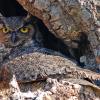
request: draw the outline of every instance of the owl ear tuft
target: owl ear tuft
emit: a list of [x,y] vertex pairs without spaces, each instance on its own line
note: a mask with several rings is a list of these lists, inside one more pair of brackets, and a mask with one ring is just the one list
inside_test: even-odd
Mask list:
[[4,17],[0,12],[0,19],[1,21]]
[[29,22],[28,21],[33,24],[36,24],[37,22],[37,18],[31,14],[29,12],[26,17],[24,19],[25,22]]
[[0,12],[0,28],[1,26],[2,24],[3,26],[5,19],[5,18]]
[[24,20],[26,21],[30,19],[32,16],[30,13],[28,13]]
[[1,14],[0,12],[0,17],[5,17]]

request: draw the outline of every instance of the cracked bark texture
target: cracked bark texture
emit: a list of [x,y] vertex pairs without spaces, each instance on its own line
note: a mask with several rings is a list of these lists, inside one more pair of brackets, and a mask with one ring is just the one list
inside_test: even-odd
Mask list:
[[58,37],[63,40],[65,44],[68,44],[68,42],[77,38],[79,38],[78,37],[80,33],[78,32],[86,32],[88,36],[88,38],[91,44],[91,48],[95,57],[92,57],[89,53],[89,52],[85,55],[84,56],[86,57],[82,57],[83,60],[81,61],[85,62],[87,68],[88,67],[92,68],[95,66],[97,67],[98,65],[98,70],[100,70],[100,62],[98,63],[96,63],[96,59],[94,59],[100,55],[100,21],[99,23],[100,16],[100,1],[98,0],[17,0],[23,7],[25,9],[33,15],[38,17],[43,20],[43,21],[50,31],[57,37]]

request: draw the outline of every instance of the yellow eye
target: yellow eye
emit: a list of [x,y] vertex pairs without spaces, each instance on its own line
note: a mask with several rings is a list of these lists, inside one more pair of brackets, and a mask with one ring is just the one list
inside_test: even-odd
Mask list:
[[19,30],[23,33],[28,33],[29,32],[29,28],[25,27],[24,27]]
[[2,31],[3,33],[7,33],[11,30],[7,27],[3,27],[5,28],[2,28]]

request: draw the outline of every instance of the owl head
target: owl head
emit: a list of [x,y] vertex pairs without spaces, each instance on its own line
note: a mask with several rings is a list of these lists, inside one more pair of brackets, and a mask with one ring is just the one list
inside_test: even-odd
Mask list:
[[35,38],[40,36],[38,36],[39,32],[36,26],[35,22],[34,17],[30,16],[32,17],[21,16],[17,16],[19,17],[1,17],[0,20],[0,37],[1,35],[0,40],[0,42],[2,42],[6,45],[4,46],[10,47],[14,47],[22,45],[30,41],[37,40],[35,41],[39,41],[42,40],[38,38],[38,39]]

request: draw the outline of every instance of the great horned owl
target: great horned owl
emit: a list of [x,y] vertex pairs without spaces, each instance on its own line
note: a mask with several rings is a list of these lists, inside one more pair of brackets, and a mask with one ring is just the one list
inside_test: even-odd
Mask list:
[[31,18],[27,18],[22,16],[17,16],[19,17],[1,17],[0,26],[0,37],[1,35],[0,40],[0,42],[4,43],[6,47],[14,47],[22,45],[31,41],[32,40],[33,42],[33,40],[40,44],[42,44],[41,40],[42,41],[41,33],[40,35],[39,32],[34,21],[33,20],[31,16]]
[[40,46],[42,47],[56,51],[68,56],[69,57],[71,57],[71,55],[69,51],[67,46],[59,39],[57,38],[51,33],[50,32],[43,23],[42,21],[37,18],[33,16],[27,17],[19,16],[17,17],[1,17],[1,23],[0,21],[1,26],[0,29],[0,37],[1,35],[0,42],[1,42],[7,47],[15,48],[16,47],[25,45],[31,42],[35,42],[36,45],[37,43],[40,48]]
[[[61,53],[65,56],[67,57],[76,60],[80,65],[80,58],[84,53],[85,49],[87,48],[88,42],[87,36],[82,33],[82,34],[79,39],[80,40],[75,40],[68,43],[68,45],[65,45],[61,39],[55,37],[46,27],[42,21],[34,16],[27,17],[19,16],[17,17],[1,17],[0,20],[0,42],[1,42],[7,47],[15,48],[16,47],[21,47],[28,44],[28,45],[32,43],[33,44],[38,45],[38,47],[42,47],[47,49],[44,50],[43,48],[42,51],[46,52],[44,51],[48,52],[50,49]],[[50,51],[50,54],[55,54],[55,52]],[[42,50],[37,49],[40,51]],[[27,48],[30,49],[30,48],[31,47]],[[34,47],[31,48],[34,49]],[[74,44],[76,45],[73,45]],[[56,54],[57,56],[57,53]],[[58,54],[59,56],[59,53]]]

